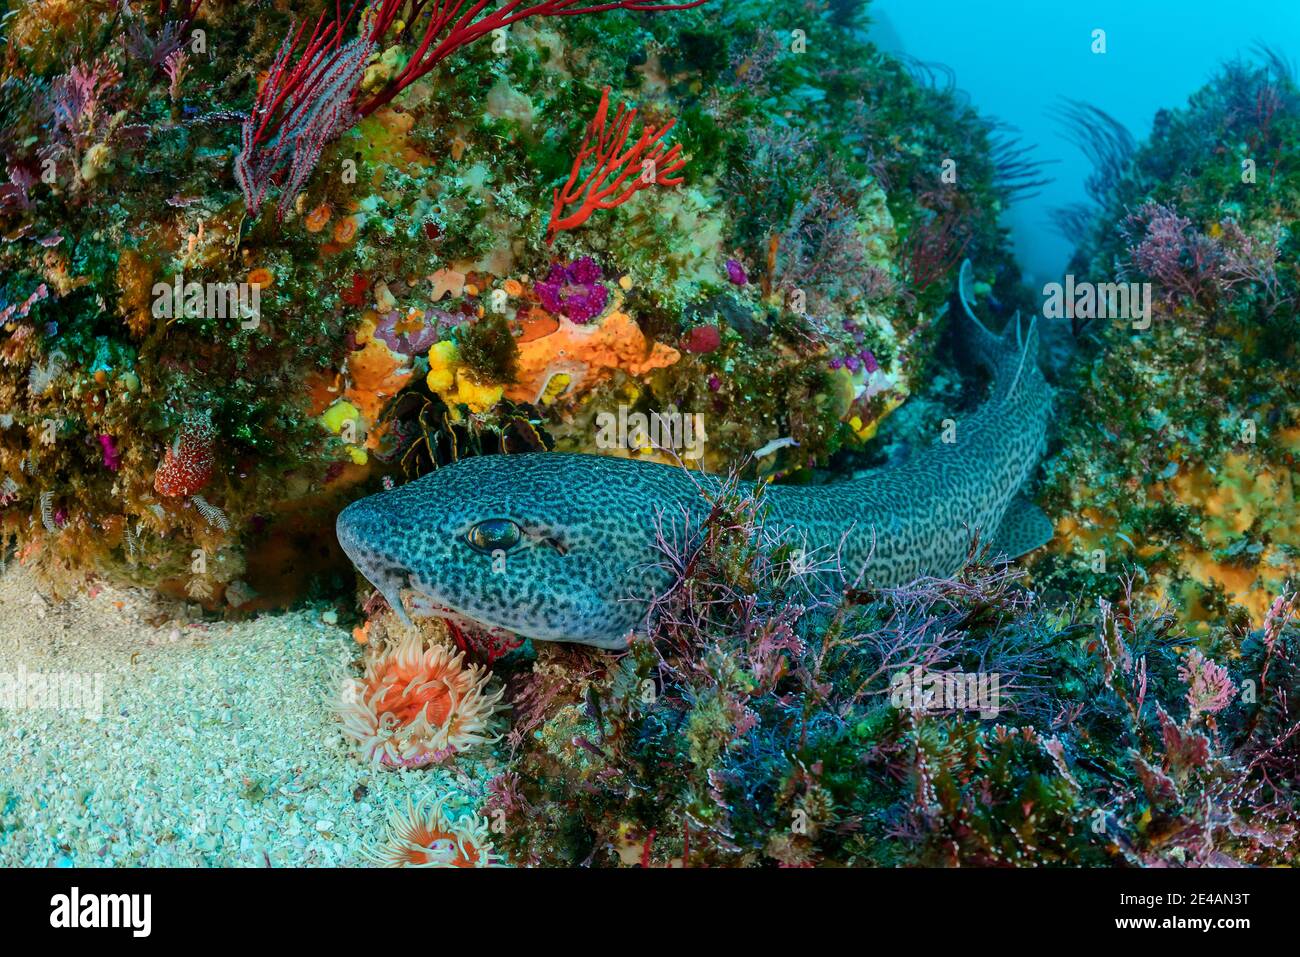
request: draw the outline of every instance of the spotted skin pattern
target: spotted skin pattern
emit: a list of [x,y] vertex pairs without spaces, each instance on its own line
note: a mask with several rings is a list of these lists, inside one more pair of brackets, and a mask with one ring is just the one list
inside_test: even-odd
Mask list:
[[[629,634],[644,627],[650,601],[673,584],[659,562],[656,532],[677,540],[701,523],[720,480],[669,466],[602,456],[537,453],[469,458],[400,487],[353,503],[337,519],[337,538],[356,566],[402,616],[401,590],[412,589],[421,603],[484,626],[502,628],[536,640],[568,641],[607,648],[624,647]],[[1034,360],[1036,338],[1032,325],[1025,336],[1017,325],[1000,339],[978,326],[978,344],[994,375],[993,393],[980,408],[956,421],[951,444],[940,440],[900,464],[851,480],[824,486],[769,486],[767,529],[791,540],[811,569],[831,585],[868,581],[887,588],[922,576],[951,574],[961,565],[974,529],[990,539],[1043,451],[1051,394]],[[477,524],[503,518],[519,526],[518,540],[494,552],[472,547],[466,537]]]

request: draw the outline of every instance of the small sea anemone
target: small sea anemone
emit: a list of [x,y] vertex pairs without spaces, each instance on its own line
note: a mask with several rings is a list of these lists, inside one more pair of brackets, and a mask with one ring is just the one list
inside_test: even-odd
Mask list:
[[333,233],[334,241],[342,245],[350,242],[355,236],[357,229],[357,221],[355,217],[349,216],[338,221],[334,228]]
[[332,211],[329,205],[323,203],[314,208],[304,219],[304,225],[308,232],[315,233],[321,231],[331,218]]
[[270,287],[274,282],[274,275],[271,270],[264,268],[255,268],[248,273],[247,281],[250,286],[254,286],[259,289]]
[[443,810],[450,794],[444,794],[416,805],[408,796],[405,807],[395,807],[390,814],[385,840],[380,846],[366,849],[363,854],[376,865],[392,867],[445,867],[478,868],[501,866],[502,857],[492,850],[488,842],[488,827],[486,819],[472,814],[453,818]]
[[364,677],[345,679],[333,707],[343,724],[344,734],[356,744],[363,761],[387,768],[418,768],[442,761],[460,751],[498,739],[490,734],[494,717],[506,707],[500,704],[505,690],[487,691],[490,672],[476,665],[466,665],[463,652],[433,641],[427,644],[419,634],[411,634],[368,656]]

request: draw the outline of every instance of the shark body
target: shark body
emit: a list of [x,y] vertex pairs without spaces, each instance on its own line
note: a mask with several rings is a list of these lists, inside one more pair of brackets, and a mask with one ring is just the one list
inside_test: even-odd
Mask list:
[[[410,589],[419,612],[442,615],[540,640],[567,641],[607,648],[623,647],[631,633],[644,627],[650,602],[673,585],[661,552],[662,540],[689,536],[706,514],[721,480],[671,466],[601,456],[539,453],[473,457],[443,468],[406,485],[353,503],[338,516],[336,531],[341,545],[359,570],[409,624],[401,594]],[[992,393],[978,409],[954,421],[947,435],[898,464],[849,480],[821,486],[770,486],[764,490],[767,529],[789,537],[811,567],[834,566],[834,582],[898,586],[925,575],[948,575],[960,568],[975,529],[993,542],[993,551],[1013,559],[1051,540],[1051,523],[1019,493],[1043,452],[1052,394],[1037,365],[1035,324],[1013,320],[1001,337],[986,330],[969,308],[970,264],[963,264],[959,290],[975,355],[992,371]]]

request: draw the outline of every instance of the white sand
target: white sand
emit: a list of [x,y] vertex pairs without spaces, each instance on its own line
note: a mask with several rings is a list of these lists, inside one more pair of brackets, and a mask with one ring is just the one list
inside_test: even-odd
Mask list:
[[[324,702],[346,665],[359,651],[346,629],[322,621],[322,609],[304,609],[240,623],[185,623],[183,607],[162,605],[143,593],[105,588],[58,605],[40,597],[28,573],[14,566],[0,576],[0,866],[206,866],[354,865],[360,849],[381,839],[390,803],[453,789],[472,807],[493,762],[461,762],[452,768],[404,773],[369,771],[352,756]],[[5,676],[22,671],[85,676],[88,696],[71,707],[10,709],[3,698]],[[102,717],[94,718],[94,674],[102,674]]]

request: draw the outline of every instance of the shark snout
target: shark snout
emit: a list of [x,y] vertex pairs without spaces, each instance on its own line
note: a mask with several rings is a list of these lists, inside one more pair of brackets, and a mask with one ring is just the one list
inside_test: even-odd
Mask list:
[[345,508],[336,518],[336,537],[340,545],[359,572],[378,590],[403,620],[410,623],[401,603],[401,589],[409,584],[410,571],[397,556],[403,533],[386,509],[380,506],[371,497],[353,503]]
[[336,518],[336,538],[346,554],[355,563],[359,555],[370,550],[373,537],[374,518],[372,514],[373,510],[364,499],[348,505]]

